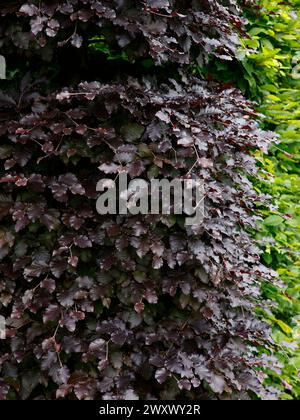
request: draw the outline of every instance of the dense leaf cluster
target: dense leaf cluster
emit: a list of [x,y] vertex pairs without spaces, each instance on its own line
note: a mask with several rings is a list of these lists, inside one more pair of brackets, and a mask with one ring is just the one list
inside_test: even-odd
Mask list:
[[284,366],[283,370],[271,373],[269,381],[281,389],[281,398],[286,399],[298,398],[300,394],[299,319],[300,298],[299,279],[300,226],[299,191],[300,180],[299,175],[299,117],[300,95],[299,72],[300,52],[299,48],[300,10],[300,0],[286,3],[279,1],[258,0],[255,5],[243,1],[243,11],[248,21],[246,28],[249,36],[241,40],[243,45],[236,56],[237,60],[231,63],[213,60],[204,69],[195,63],[193,67],[194,73],[204,78],[208,76],[220,79],[227,83],[233,83],[241,88],[248,97],[257,101],[261,112],[261,127],[274,130],[278,135],[280,143],[272,146],[267,156],[260,149],[254,153],[260,168],[259,177],[254,179],[255,189],[272,194],[274,206],[271,210],[262,208],[260,212],[265,220],[254,234],[264,251],[262,257],[265,264],[277,270],[284,283],[279,287],[268,284],[263,286],[264,297],[278,302],[271,312],[266,312],[264,316],[273,326],[273,337],[279,345],[276,353],[278,358]]
[[[153,0],[143,1],[139,0],[89,1],[72,0],[68,2],[46,2],[39,6],[29,2],[17,7],[19,17],[29,17],[29,30],[21,33],[13,18],[10,27],[7,23],[4,28],[6,37],[4,42],[12,42],[15,46],[26,49],[30,46],[37,48],[37,53],[41,54],[40,47],[44,48],[45,52],[51,44],[50,40],[54,39],[60,46],[68,44],[80,49],[87,32],[87,23],[95,25],[101,30],[101,35],[107,37],[110,43],[126,51],[132,60],[150,54],[152,58],[159,63],[170,61],[188,64],[192,58],[197,58],[200,62],[207,61],[208,54],[212,54],[220,59],[231,60],[239,43],[238,34],[242,32],[242,20],[238,15],[238,8],[235,1],[230,1],[227,7],[222,4],[227,2],[213,0],[200,2],[183,0]],[[1,13],[9,20],[9,12],[13,9],[10,7]]]
[[252,93],[261,98],[260,109],[264,115],[263,123],[265,127],[274,129],[280,136],[280,144],[272,148],[268,157],[260,153],[255,154],[261,166],[261,182],[256,185],[262,191],[267,191],[272,194],[277,208],[270,212],[264,211],[265,220],[257,237],[260,240],[269,235],[273,240],[263,245],[264,250],[263,259],[265,263],[277,270],[285,284],[283,290],[269,285],[264,290],[266,296],[278,302],[277,309],[265,316],[273,323],[273,336],[280,346],[276,355],[284,365],[283,372],[271,376],[271,381],[281,388],[283,399],[300,398],[300,351],[299,330],[300,290],[299,286],[300,226],[299,189],[300,183],[299,160],[299,117],[300,95],[299,70],[300,52],[299,46],[300,4],[298,0],[285,4],[277,0],[271,2],[260,0],[258,4],[261,11],[255,15],[249,11],[249,33],[252,39],[247,41],[252,50],[246,54],[242,61],[248,83]]
[[[196,58],[206,61],[211,54],[224,60],[234,56],[241,24],[235,2],[204,1],[200,2],[168,1],[72,1],[63,2],[31,2],[8,7],[2,12],[1,39],[8,63],[15,57],[33,60],[44,77],[43,60],[51,59],[56,71],[51,72],[53,86],[44,87],[42,78],[26,76],[18,83],[13,74],[0,95],[1,222],[0,241],[0,311],[7,319],[7,339],[1,344],[0,365],[0,398],[159,399],[188,398],[248,398],[252,393],[266,399],[275,397],[277,391],[263,386],[263,370],[274,359],[262,350],[270,347],[269,331],[265,324],[256,318],[255,309],[260,298],[260,280],[272,281],[273,272],[260,263],[260,253],[246,230],[257,222],[252,210],[265,198],[256,193],[247,177],[256,173],[255,162],[248,149],[257,147],[266,151],[273,135],[258,128],[253,108],[236,89],[216,83],[201,81],[186,74],[184,65],[174,77],[127,75],[105,83],[102,79],[72,82],[85,73],[80,63],[77,69],[68,66],[70,86],[59,86],[60,62],[56,48],[81,52],[85,61],[85,34],[105,37],[109,48],[125,50],[130,61],[152,57],[157,64],[169,61],[188,65]],[[96,184],[102,177],[116,179],[122,171],[132,178],[201,178],[206,184],[206,215],[203,225],[186,227],[183,216],[173,215],[100,216],[96,211]]]

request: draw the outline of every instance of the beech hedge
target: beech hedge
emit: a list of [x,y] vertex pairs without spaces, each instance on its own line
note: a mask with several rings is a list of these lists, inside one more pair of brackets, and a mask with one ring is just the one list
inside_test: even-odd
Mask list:
[[285,368],[272,375],[270,380],[281,388],[281,399],[298,399],[300,394],[300,356],[299,315],[300,309],[299,276],[300,225],[299,192],[300,179],[299,174],[299,115],[300,93],[299,76],[300,2],[296,0],[291,3],[283,4],[278,0],[271,3],[264,0],[259,0],[260,13],[254,14],[252,10],[248,11],[249,20],[248,31],[251,36],[250,44],[253,50],[244,57],[243,64],[247,73],[247,79],[253,95],[260,99],[259,104],[263,116],[262,123],[264,127],[272,128],[280,137],[280,144],[271,148],[267,157],[261,152],[257,152],[256,156],[262,168],[260,172],[262,182],[258,184],[259,190],[271,192],[277,209],[264,212],[266,217],[257,239],[268,236],[274,240],[264,245],[263,262],[277,270],[285,286],[279,289],[269,284],[264,288],[265,296],[279,302],[272,315],[268,313],[265,317],[273,323],[273,337],[280,345],[276,355]]
[[[275,273],[260,263],[260,252],[247,230],[255,226],[260,217],[253,215],[257,204],[268,206],[267,197],[257,194],[248,178],[258,171],[249,149],[258,148],[266,152],[275,135],[259,128],[254,108],[237,89],[225,84],[200,80],[189,75],[189,67],[196,59],[200,65],[213,56],[218,60],[233,60],[244,25],[235,1],[210,1],[196,2],[159,0],[147,1],[117,1],[70,0],[57,2],[9,2],[1,11],[1,45],[8,64],[8,80],[2,83],[0,96],[1,176],[0,309],[7,322],[7,339],[1,342],[0,365],[0,399],[176,399],[217,399],[276,398],[277,390],[263,384],[266,368],[278,369],[268,326],[255,315],[257,306],[265,307],[268,303],[261,300],[260,285],[262,281],[274,282]],[[101,216],[96,212],[97,182],[102,178],[116,178],[123,171],[131,178],[200,178],[206,183],[206,217],[201,226],[186,227],[183,216],[173,215]],[[95,36],[102,43],[101,51],[91,52],[87,46]]]
[[272,336],[278,345],[275,353],[283,367],[278,371],[271,371],[268,381],[280,389],[280,399],[296,399],[300,396],[299,386],[300,382],[299,371],[300,364],[299,349],[299,249],[300,240],[299,231],[300,224],[299,209],[299,148],[298,144],[299,132],[299,44],[300,40],[299,29],[300,25],[299,12],[300,4],[299,0],[287,3],[276,0],[271,2],[266,0],[257,0],[256,4],[243,2],[243,13],[247,19],[247,36],[241,40],[243,45],[232,62],[221,62],[213,59],[203,70],[196,63],[193,68],[194,73],[204,77],[214,78],[240,87],[247,97],[257,101],[260,113],[260,126],[265,129],[272,129],[278,136],[279,142],[271,146],[267,155],[261,150],[257,149],[253,155],[261,169],[253,181],[256,189],[272,195],[273,207],[258,209],[264,218],[264,222],[259,224],[259,229],[252,231],[263,252],[262,260],[266,265],[276,269],[282,282],[278,285],[268,283],[262,285],[265,298],[277,302],[270,311],[264,312],[264,317],[272,326]]

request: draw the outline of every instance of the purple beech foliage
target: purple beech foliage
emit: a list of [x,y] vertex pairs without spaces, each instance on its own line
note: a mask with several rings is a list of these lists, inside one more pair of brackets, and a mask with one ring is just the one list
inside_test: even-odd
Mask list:
[[[233,59],[242,25],[235,1],[108,1],[71,0],[56,2],[30,2],[7,6],[2,11],[0,35],[5,57],[30,57],[36,63],[52,56],[58,47],[79,49],[88,27],[109,31],[119,46],[131,46],[132,59],[152,56],[157,63],[174,61],[180,69],[176,79],[128,75],[114,81],[83,81],[65,86],[44,86],[41,81],[25,76],[18,87],[11,87],[0,92],[0,220],[0,310],[6,321],[6,339],[0,342],[0,398],[79,399],[244,399],[254,393],[264,399],[276,397],[276,392],[263,384],[265,368],[274,363],[268,327],[254,313],[260,301],[260,281],[274,281],[274,274],[260,263],[260,253],[246,229],[255,227],[258,218],[253,213],[258,202],[267,205],[266,198],[258,195],[248,178],[256,173],[255,161],[248,150],[258,147],[266,151],[274,135],[259,129],[253,107],[236,89],[213,82],[200,81],[188,74],[184,65],[196,59],[204,61],[212,54],[221,59]],[[205,185],[206,214],[202,225],[185,226],[184,215],[99,215],[96,210],[97,182],[103,178],[115,179],[123,171],[132,179],[201,179]]]
[[[186,214],[185,225],[198,225],[202,223],[205,209],[204,197],[205,193],[203,184],[200,180],[187,177],[180,179],[152,179],[148,182],[141,178],[135,178],[129,182],[127,172],[121,165],[118,171],[118,182],[108,178],[103,178],[97,183],[96,190],[100,192],[96,205],[97,212],[102,215],[113,214],[119,214],[124,215],[128,214],[135,215],[140,214],[147,215],[152,214],[156,215],[161,213],[167,215],[172,214],[179,215]],[[103,164],[98,168],[103,169]]]
[[235,0],[224,1],[212,0],[144,0],[81,0],[57,1],[49,1],[13,2],[6,2],[2,8],[2,13],[9,22],[11,13],[15,12],[19,21],[26,17],[27,28],[20,34],[20,28],[16,26],[15,15],[6,36],[11,38],[6,40],[19,48],[27,48],[33,43],[37,49],[37,54],[41,54],[39,47],[46,47],[45,54],[49,53],[47,46],[52,40],[60,46],[68,44],[76,48],[81,48],[86,31],[87,24],[97,26],[102,33],[110,32],[110,38],[113,38],[120,48],[129,48],[132,59],[150,54],[159,63],[172,61],[182,64],[189,64],[192,59],[197,59],[200,63],[207,62],[209,53],[222,60],[232,60],[240,43],[238,35],[245,34],[242,28],[243,20],[239,15],[239,9]]

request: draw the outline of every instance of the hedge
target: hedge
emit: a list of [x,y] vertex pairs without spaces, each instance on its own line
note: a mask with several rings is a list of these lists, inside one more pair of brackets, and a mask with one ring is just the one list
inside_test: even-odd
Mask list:
[[[260,262],[260,252],[248,231],[262,218],[254,214],[258,204],[268,207],[267,197],[256,192],[248,177],[255,176],[257,169],[251,150],[257,148],[266,152],[275,135],[259,128],[254,107],[237,89],[222,83],[200,80],[190,75],[190,67],[196,62],[203,67],[212,56],[218,61],[232,61],[236,57],[245,22],[235,1],[210,1],[196,2],[160,0],[138,1],[130,0],[120,1],[69,0],[65,1],[8,3],[1,10],[1,52],[7,59],[8,81],[2,82],[0,95],[1,218],[0,309],[7,321],[7,338],[0,346],[0,399],[220,399],[277,398],[277,389],[264,383],[266,369],[278,369],[268,325],[255,314],[258,305],[264,311],[269,302],[262,302],[260,288],[262,281],[273,285],[275,273]],[[101,216],[96,212],[97,182],[102,178],[116,179],[122,171],[132,178],[191,178],[204,180],[206,191],[206,216],[203,224],[192,228],[184,225],[184,217],[176,215]]]
[[262,260],[268,266],[276,269],[282,281],[281,285],[269,284],[262,285],[265,298],[273,300],[273,308],[262,315],[272,325],[273,337],[277,344],[276,354],[283,368],[276,373],[270,372],[268,381],[280,389],[280,399],[299,399],[299,370],[300,366],[299,349],[299,246],[300,242],[299,231],[300,222],[299,213],[299,148],[298,144],[299,130],[298,114],[299,96],[299,30],[300,26],[299,11],[300,1],[287,2],[257,0],[255,4],[242,1],[244,16],[247,20],[246,32],[241,39],[242,46],[232,62],[213,60],[203,69],[196,64],[192,65],[192,72],[202,78],[219,79],[226,83],[238,85],[248,98],[256,101],[262,128],[274,130],[278,137],[279,143],[273,143],[267,156],[263,151],[257,150],[254,155],[260,168],[259,177],[253,178],[256,190],[272,195],[273,209],[260,208],[260,213],[265,220],[253,234],[263,251]]
[[283,282],[281,289],[268,285],[264,289],[265,296],[277,302],[279,306],[270,314],[265,315],[273,325],[273,337],[279,345],[277,356],[284,367],[283,371],[271,376],[270,381],[281,389],[281,399],[298,399],[300,395],[300,326],[299,322],[300,300],[299,278],[300,274],[300,226],[299,187],[300,183],[299,160],[299,120],[300,88],[299,80],[300,2],[296,1],[287,4],[277,1],[270,2],[258,0],[259,11],[255,16],[251,11],[248,15],[249,21],[248,32],[252,38],[245,43],[254,50],[245,56],[243,63],[252,96],[259,100],[259,108],[263,114],[262,127],[274,130],[280,136],[280,144],[272,147],[268,157],[258,152],[256,156],[262,168],[260,175],[262,182],[256,186],[262,191],[273,194],[275,207],[271,212],[263,211],[265,219],[257,239],[260,240],[268,236],[274,239],[266,244],[262,244],[264,249],[263,260],[267,265],[277,270]]

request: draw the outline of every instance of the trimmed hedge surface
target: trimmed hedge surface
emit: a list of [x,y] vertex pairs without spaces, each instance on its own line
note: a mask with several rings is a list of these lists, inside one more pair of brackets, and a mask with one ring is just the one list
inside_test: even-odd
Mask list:
[[[266,367],[276,369],[269,329],[255,314],[256,305],[261,305],[260,283],[274,281],[274,272],[260,263],[260,252],[247,232],[260,219],[253,214],[258,202],[267,207],[266,197],[256,192],[248,178],[258,171],[249,149],[258,148],[265,152],[275,135],[259,128],[253,107],[238,90],[223,84],[200,80],[189,76],[189,66],[196,61],[202,66],[213,56],[218,60],[233,60],[243,34],[243,23],[235,2],[204,1],[201,7],[195,2],[156,0],[146,2],[74,0],[66,2],[30,2],[2,9],[0,37],[9,72],[0,95],[1,222],[0,311],[7,319],[7,339],[1,344],[0,365],[0,399],[64,398],[93,399],[157,399],[276,398],[277,390],[263,384]],[[102,178],[116,178],[123,171],[131,178],[201,178],[206,184],[206,218],[201,226],[185,227],[183,216],[101,216],[96,212],[97,182]]]

